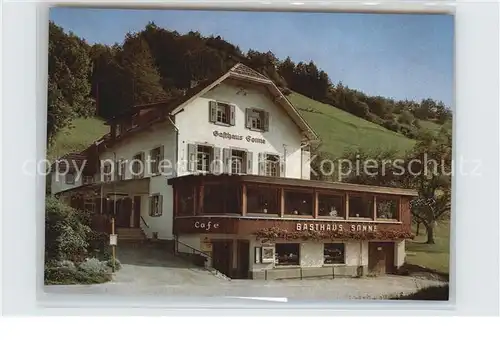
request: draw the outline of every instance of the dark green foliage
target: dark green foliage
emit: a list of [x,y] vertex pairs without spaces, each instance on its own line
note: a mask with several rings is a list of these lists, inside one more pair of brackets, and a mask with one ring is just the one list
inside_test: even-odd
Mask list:
[[[71,124],[73,118],[93,114],[94,102],[89,96],[90,91],[97,103],[98,114],[108,120],[133,105],[155,102],[180,96],[194,84],[219,77],[237,63],[241,62],[272,80],[286,94],[295,91],[320,102],[329,104],[397,132],[402,133],[399,124],[412,124],[406,116],[397,124],[392,122],[384,124],[383,120],[393,121],[393,115],[406,111],[416,119],[432,120],[444,124],[451,118],[451,110],[441,103],[427,98],[420,102],[410,101],[396,101],[379,96],[370,96],[339,83],[333,86],[331,78],[312,61],[295,63],[288,57],[284,61],[277,58],[271,51],[261,52],[252,49],[243,54],[240,48],[217,36],[204,37],[198,32],[192,32],[182,35],[177,32],[162,28],[150,22],[143,30],[135,34],[127,34],[122,45],[105,46],[98,44],[90,46],[72,34],[66,34],[58,27],[51,23],[51,40],[49,46],[49,102],[48,135],[49,141],[60,130]],[[405,131],[407,136],[418,136],[412,131]]]
[[69,268],[65,267],[57,267],[45,265],[44,278],[45,284],[50,285],[59,285],[82,284],[94,284],[107,282],[111,279],[111,275],[107,273],[98,274],[86,272],[82,270],[73,270]]
[[449,287],[447,283],[446,285],[442,286],[437,286],[429,287],[421,289],[415,293],[408,295],[403,295],[396,297],[390,298],[393,300],[424,300],[445,301],[449,301]]
[[88,220],[87,215],[76,210],[62,203],[53,197],[48,196],[46,200],[45,233],[45,238],[46,260],[70,260],[76,262],[83,260],[86,257],[88,244],[87,237],[91,233],[91,229],[88,225]]
[[56,134],[61,130],[71,125],[71,120],[78,117],[85,117],[94,116],[95,108],[94,101],[91,97],[90,83],[92,64],[89,53],[89,47],[83,40],[72,34],[67,34],[60,28],[50,21],[49,28],[49,49],[48,86],[47,140],[50,145],[53,141]]

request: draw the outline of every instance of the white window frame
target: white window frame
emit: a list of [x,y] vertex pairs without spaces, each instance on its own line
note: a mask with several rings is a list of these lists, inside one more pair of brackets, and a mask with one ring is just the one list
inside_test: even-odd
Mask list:
[[[161,160],[161,146],[158,146],[150,151],[151,169],[151,174],[154,175],[158,174],[160,173],[160,169],[159,164]],[[158,151],[155,158],[153,158],[153,153],[155,152]]]
[[[221,102],[217,102],[216,109],[216,122],[225,125],[230,125],[231,120],[231,116],[230,105],[226,103]],[[224,116],[219,116],[219,112],[224,113]],[[220,110],[223,108],[223,111]]]
[[163,197],[159,194],[152,194],[150,198],[150,216],[153,217],[158,217],[162,215],[163,203]]
[[[265,159],[265,175],[271,177],[279,177],[280,175],[280,166],[281,168],[280,162],[280,158],[278,155],[272,154],[266,154]],[[271,157],[276,159],[274,161],[269,159]],[[275,170],[277,174],[273,174],[273,170]]]
[[[245,174],[247,173],[242,170],[246,169],[244,162],[247,162],[246,157],[246,151],[241,150],[237,149],[231,149],[230,164],[230,170],[231,174]],[[234,154],[239,152],[242,156],[236,155]],[[239,161],[240,162],[235,162],[235,161]]]
[[[213,146],[203,145],[197,145],[196,156],[196,171],[199,172],[206,172],[206,173],[210,172],[210,166],[213,160],[214,151],[214,147]],[[209,149],[209,151],[201,151],[199,150],[203,148]],[[203,162],[207,160],[206,165],[206,169],[204,169],[205,167],[205,162]],[[201,163],[200,161],[200,155],[202,155]],[[205,156],[207,157],[202,157]]]

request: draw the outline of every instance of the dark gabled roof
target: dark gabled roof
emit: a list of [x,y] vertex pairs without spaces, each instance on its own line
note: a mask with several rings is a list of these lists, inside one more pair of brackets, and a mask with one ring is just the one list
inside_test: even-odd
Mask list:
[[269,78],[256,71],[241,63],[237,63],[231,70],[235,73],[247,76],[266,80],[271,81]]
[[[272,80],[239,62],[223,75],[213,79],[208,79],[200,82],[194,87],[187,90],[183,96],[169,100],[161,101],[153,103],[137,105],[116,116],[109,124],[113,124],[123,118],[137,115],[142,116],[147,114],[154,109],[159,109],[163,111],[164,115],[154,117],[145,119],[144,125],[138,125],[127,130],[134,133],[142,130],[154,123],[166,120],[165,115],[174,114],[182,110],[183,106],[198,95],[229,78],[246,80],[267,86],[269,90],[275,98],[275,102],[281,104],[299,128],[306,135],[309,140],[317,140],[318,136],[286,97],[282,93]],[[108,141],[114,142],[108,133],[104,138],[104,143],[102,146],[106,147]],[[118,140],[133,134],[126,133],[123,137],[119,137]]]

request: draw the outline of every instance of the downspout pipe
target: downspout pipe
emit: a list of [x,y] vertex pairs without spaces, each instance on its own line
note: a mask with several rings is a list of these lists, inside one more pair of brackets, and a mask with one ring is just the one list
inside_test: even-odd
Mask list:
[[175,159],[175,163],[174,163],[176,168],[175,171],[175,176],[178,176],[178,167],[179,167],[178,163],[179,155],[178,156],[179,148],[179,130],[177,126],[175,124],[174,120],[176,115],[184,111],[184,109],[181,109],[181,110],[174,114],[169,114],[167,117],[168,120],[173,127],[175,131],[175,156],[174,154]]

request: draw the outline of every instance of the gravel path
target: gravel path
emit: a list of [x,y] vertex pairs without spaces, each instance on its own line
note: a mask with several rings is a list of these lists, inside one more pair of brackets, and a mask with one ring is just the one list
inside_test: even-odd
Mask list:
[[122,264],[122,269],[117,272],[113,281],[103,284],[84,286],[45,286],[45,292],[53,294],[82,294],[122,296],[173,297],[263,297],[286,298],[290,300],[321,300],[378,299],[403,293],[408,294],[415,292],[423,287],[441,285],[442,282],[411,277],[389,275],[380,277],[290,280],[271,281],[251,280],[235,280],[229,281],[215,276],[211,273],[203,269],[187,265],[181,258],[174,257],[157,248],[149,248],[140,250],[122,248],[118,256]]

